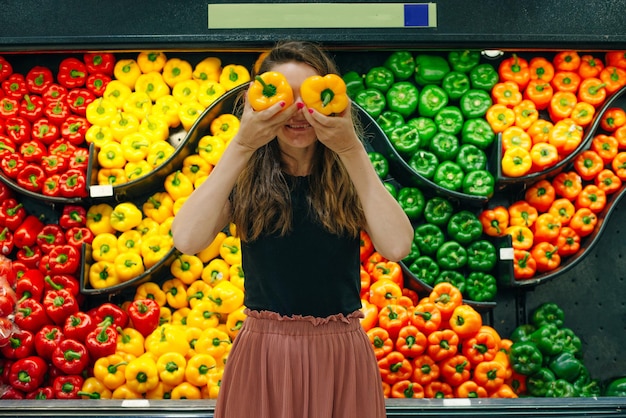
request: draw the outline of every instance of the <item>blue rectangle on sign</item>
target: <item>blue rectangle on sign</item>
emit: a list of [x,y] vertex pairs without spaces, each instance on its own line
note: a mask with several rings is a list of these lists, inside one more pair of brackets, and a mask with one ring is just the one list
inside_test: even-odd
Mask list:
[[427,27],[431,26],[429,20],[429,4],[404,4],[404,27]]

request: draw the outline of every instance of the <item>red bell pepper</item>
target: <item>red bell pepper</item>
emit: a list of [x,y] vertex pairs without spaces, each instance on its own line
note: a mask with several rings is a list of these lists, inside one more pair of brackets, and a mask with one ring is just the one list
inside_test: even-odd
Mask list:
[[75,115],[70,115],[66,119],[61,126],[61,135],[63,139],[70,143],[74,145],[80,145],[85,142],[85,134],[90,125],[86,118],[81,116]]
[[82,171],[75,169],[70,169],[62,174],[60,178],[60,185],[61,195],[65,197],[87,197],[86,179],[86,175]]
[[81,374],[87,367],[90,361],[89,354],[85,345],[78,341],[66,338],[58,344],[53,353],[52,358],[52,364],[67,374]]
[[31,123],[42,117],[45,104],[41,96],[25,94],[20,102],[19,116],[26,118]]
[[25,392],[29,392],[33,391],[39,387],[44,383],[48,366],[46,362],[41,357],[35,356],[30,356],[17,360],[12,364],[9,379],[11,386],[18,390]]
[[2,347],[0,347],[0,351],[4,358],[15,360],[33,355],[35,353],[34,340],[34,334],[24,329],[19,329],[13,333],[9,340],[9,344]]
[[42,66],[35,66],[29,70],[25,78],[28,91],[31,93],[42,95],[46,90],[54,81],[54,77],[51,70],[49,68]]
[[58,127],[50,122],[50,120],[44,117],[42,117],[33,122],[31,129],[31,134],[32,138],[40,140],[43,144],[49,145],[51,144],[60,137],[60,131]]
[[23,392],[16,389],[12,387],[10,387],[0,395],[0,399],[5,400],[14,400],[25,399],[25,395],[26,396]]
[[46,144],[37,139],[30,139],[20,145],[19,151],[24,157],[27,162],[31,162],[40,163],[42,158],[47,154]]
[[[0,294],[0,322],[0,342],[0,346],[8,344],[9,333],[12,332],[12,324],[7,317],[13,314],[15,309],[16,303],[16,299],[15,295],[4,294]],[[9,321],[8,327],[5,321]]]
[[84,381],[83,377],[77,374],[73,375],[64,375],[56,377],[53,382],[52,387],[54,394],[54,399],[78,399],[81,397],[78,393],[82,388]]
[[55,324],[60,325],[64,324],[67,317],[78,312],[79,310],[79,306],[76,298],[67,290],[61,289],[59,290],[50,290],[45,293],[43,303],[44,308],[47,315]]
[[15,361],[5,358],[0,358],[0,385],[9,385],[9,378],[11,366],[14,362]]
[[48,149],[50,154],[59,155],[64,157],[69,160],[75,151],[77,146],[70,144],[62,138],[59,138],[49,145]]
[[86,83],[86,88],[90,90],[96,97],[102,97],[105,91],[108,84],[112,79],[109,75],[104,74],[100,73],[96,73],[88,76]]
[[27,267],[31,268],[36,269],[41,258],[42,254],[41,249],[37,246],[31,247],[25,246],[19,250],[16,255],[17,260],[22,261]]
[[10,255],[13,251],[14,247],[15,247],[13,234],[8,227],[4,227],[4,228],[0,234],[0,253],[6,256]]
[[69,91],[66,100],[68,105],[70,109],[74,114],[79,115],[84,117],[86,114],[86,109],[88,105],[96,99],[96,97],[89,89],[85,88],[76,88]]
[[35,349],[38,355],[48,361],[52,361],[52,356],[58,344],[63,341],[65,337],[60,326],[49,324],[41,328],[35,335]]
[[11,265],[10,274],[10,278],[6,278],[13,287],[17,278],[22,276],[29,268],[20,260],[14,260],[10,263]]
[[42,188],[42,194],[49,197],[61,197],[60,184],[60,174],[53,174],[46,179]]
[[78,147],[70,158],[69,161],[69,169],[77,169],[85,173],[87,172],[89,165],[89,151],[85,148]]
[[97,327],[87,335],[85,343],[90,356],[95,359],[108,356],[109,355],[114,354],[117,348],[117,342],[118,334],[114,326],[110,325],[106,325]]
[[7,136],[3,135],[0,134],[0,158],[3,159],[11,154],[16,152],[16,147],[12,140],[10,140]]
[[55,246],[49,253],[50,272],[53,274],[73,274],[77,271],[79,267],[80,255],[76,248],[66,244]]
[[0,82],[1,82],[7,79],[13,72],[13,68],[9,61],[4,58],[4,57],[0,56]]
[[44,227],[44,224],[39,217],[31,214],[32,215],[27,215],[25,219],[15,231],[14,234],[15,244],[18,248],[22,248],[25,246],[32,246],[37,243],[37,237],[38,235]]
[[16,312],[14,320],[15,324],[21,329],[36,333],[45,325],[49,324],[50,320],[47,316],[44,308],[42,304],[36,300],[27,298],[19,303],[16,308]]
[[82,227],[86,226],[87,216],[87,210],[84,206],[68,204],[63,207],[62,213],[59,219],[59,225],[66,230],[75,227]]
[[55,103],[58,101],[65,102],[68,92],[66,88],[56,83],[52,83],[46,88],[42,94],[42,99],[43,97],[45,103],[48,104],[52,102]]
[[17,279],[15,291],[18,299],[22,301],[28,298],[41,302],[44,292],[44,275],[38,269],[28,269]]
[[70,292],[74,297],[78,297],[80,293],[80,285],[78,281],[74,276],[67,274],[57,274],[53,275],[46,275],[44,278],[44,287],[45,291],[53,290],[57,290],[64,289]]
[[6,119],[18,115],[20,107],[18,100],[7,97],[0,98],[0,117]]
[[41,159],[41,165],[43,169],[46,176],[47,177],[57,174],[61,174],[67,170],[69,166],[69,162],[66,158],[61,155],[57,154],[46,154]]
[[96,328],[96,324],[91,317],[85,312],[80,311],[71,315],[67,318],[63,327],[63,333],[65,337],[79,341],[84,344],[88,335]]
[[68,245],[75,247],[79,251],[81,251],[83,242],[84,243],[92,244],[94,237],[93,232],[89,228],[85,227],[72,227],[65,232],[65,237]]
[[35,193],[39,193],[42,189],[44,184],[45,178],[45,174],[42,167],[40,165],[33,163],[28,163],[24,168],[18,175],[16,180],[18,185],[19,186],[24,189]]
[[59,100],[51,101],[47,103],[44,109],[44,114],[51,122],[60,126],[64,121],[71,113],[69,107],[65,101]]
[[14,116],[5,120],[5,124],[6,136],[16,144],[21,144],[27,141],[31,138],[31,123],[25,118],[21,116]]
[[2,89],[5,93],[5,97],[8,97],[19,101],[24,95],[28,93],[26,82],[24,75],[17,73],[13,73],[6,79],[2,83]]
[[87,70],[89,74],[101,73],[112,77],[115,64],[115,55],[111,53],[97,52],[92,52],[83,54],[83,59]]
[[51,386],[44,386],[39,388],[27,394],[26,395],[25,399],[36,400],[41,400],[54,399],[54,392]]
[[22,155],[18,152],[12,152],[4,157],[0,162],[0,166],[5,175],[12,179],[16,179],[19,173],[27,164]]
[[112,325],[116,328],[118,327],[125,328],[128,324],[129,318],[127,313],[121,308],[113,303],[107,302],[95,308],[91,311],[89,313],[92,317],[97,325],[100,326]]
[[49,272],[50,268],[49,258],[49,254],[43,253],[42,257],[38,266],[38,268],[43,274],[47,274]]
[[11,231],[15,231],[23,222],[27,215],[22,203],[19,203],[16,199],[12,198],[7,199],[2,201],[0,205],[0,226],[4,226],[8,227]]
[[87,75],[87,69],[85,64],[79,59],[72,57],[68,57],[61,61],[57,74],[57,79],[58,83],[67,88],[70,89],[83,86],[85,83]]
[[140,332],[145,338],[150,334],[158,327],[160,318],[160,306],[154,299],[137,299],[132,301],[128,309],[128,314],[134,328]]
[[58,245],[62,245],[66,244],[65,236],[65,232],[61,226],[57,224],[48,224],[43,226],[37,235],[36,240],[37,244],[43,252],[47,254],[51,252],[53,248]]

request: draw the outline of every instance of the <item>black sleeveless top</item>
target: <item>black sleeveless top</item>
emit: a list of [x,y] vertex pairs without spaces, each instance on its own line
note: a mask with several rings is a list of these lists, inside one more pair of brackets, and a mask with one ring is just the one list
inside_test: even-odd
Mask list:
[[292,188],[291,195],[293,211],[293,226],[291,232],[282,237],[275,234],[262,236],[252,242],[242,243],[242,265],[245,276],[245,306],[254,310],[266,310],[289,316],[296,315],[322,317],[338,314],[349,314],[361,308],[360,295],[360,261],[359,256],[360,246],[359,237],[336,236],[326,231],[320,223],[313,220],[308,208],[306,197],[309,187],[309,177],[286,176],[287,182]]

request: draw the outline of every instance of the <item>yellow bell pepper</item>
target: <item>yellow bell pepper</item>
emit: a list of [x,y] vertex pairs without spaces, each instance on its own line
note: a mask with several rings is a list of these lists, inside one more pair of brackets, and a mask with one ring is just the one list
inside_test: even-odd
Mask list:
[[125,173],[126,177],[129,181],[135,180],[143,177],[153,170],[153,167],[145,160],[134,162],[127,162],[124,168]]
[[[188,306],[184,306],[184,307],[178,309],[172,313],[172,319],[171,323],[177,325],[184,325],[186,326],[186,323],[188,315],[191,310]],[[187,299],[187,295],[185,293],[184,298],[185,296],[186,305],[188,305]],[[185,291],[186,293],[186,288]]]
[[223,95],[227,90],[216,80],[205,80],[200,83],[198,91],[197,99],[200,104],[206,108],[207,108]]
[[167,192],[156,192],[143,203],[142,209],[143,213],[147,216],[160,224],[173,215],[173,200]]
[[232,312],[228,314],[226,321],[226,329],[228,334],[230,338],[234,341],[240,330],[247,316],[245,313],[246,306],[244,304]]
[[146,358],[146,357],[150,359],[156,364],[156,362],[159,356],[153,352],[149,351],[147,351],[139,358]]
[[150,236],[157,235],[159,230],[159,223],[150,218],[147,217],[142,219],[141,223],[135,228],[141,235],[142,241]]
[[174,201],[173,208],[173,214],[176,215],[182,207],[186,200],[188,200],[189,196],[184,196]]
[[230,265],[241,264],[241,242],[240,238],[233,236],[227,236],[223,241],[219,248],[220,256]]
[[196,354],[195,349],[195,344],[197,340],[200,336],[202,332],[202,329],[195,327],[189,326],[185,326],[186,339],[189,345],[189,350],[186,355],[187,360]]
[[109,125],[114,139],[118,142],[122,140],[124,136],[138,131],[140,122],[138,118],[134,115],[130,113],[126,112],[122,110],[118,110],[118,112]]
[[126,59],[122,59],[118,60],[115,64],[113,73],[115,77],[115,79],[123,83],[130,88],[134,88],[137,79],[142,73],[140,68],[136,60],[131,58]]
[[210,301],[205,300],[192,307],[186,319],[187,326],[194,327],[203,330],[216,327],[219,323],[221,317],[219,313],[215,312],[212,308],[213,307]]
[[191,283],[187,289],[187,298],[189,305],[192,309],[197,305],[202,302],[207,301],[211,290],[211,286],[201,280],[197,280]]
[[140,123],[139,127],[138,132],[144,135],[150,142],[163,141],[167,140],[169,137],[169,126],[167,120],[164,116],[151,113],[144,118]]
[[79,393],[82,399],[111,399],[112,393],[101,381],[94,377],[87,377],[84,381],[81,389]]
[[118,255],[117,242],[117,237],[115,234],[106,232],[108,233],[102,233],[95,235],[91,245],[92,245],[92,258],[96,261],[106,261],[113,262]]
[[164,182],[165,189],[169,194],[173,200],[188,196],[193,192],[193,184],[191,180],[183,174],[181,170],[176,170],[167,176]]
[[151,299],[158,303],[159,306],[164,306],[167,301],[165,293],[156,282],[145,282],[138,286],[135,293],[134,300]]
[[105,203],[95,205],[91,206],[88,210],[86,218],[86,226],[96,235],[103,233],[114,233],[115,231],[110,224],[110,215],[113,210],[112,206]]
[[207,57],[197,63],[192,74],[193,79],[201,81],[205,81],[209,80],[214,81],[218,81],[221,71],[222,63],[220,58],[216,57]]
[[208,177],[209,176],[201,175],[203,176],[199,176],[194,182],[194,189],[197,189]]
[[207,390],[206,391],[206,395],[203,391],[203,397],[205,396],[210,399],[217,399],[219,392],[224,371],[224,369],[218,365],[216,368],[211,370],[208,383],[203,389]]
[[221,138],[214,136],[210,135],[206,135],[201,137],[196,148],[197,154],[208,163],[215,166],[221,157],[225,150],[226,146],[224,142]]
[[111,128],[109,126],[91,125],[88,129],[85,134],[85,141],[88,143],[93,143],[95,147],[99,148],[105,143],[114,140]]
[[180,121],[179,114],[180,104],[174,97],[170,95],[166,95],[156,100],[153,106],[152,114],[156,116],[161,117],[168,123],[169,127],[174,128],[178,127],[180,125]]
[[209,354],[215,359],[219,361],[220,358],[230,350],[232,343],[228,334],[215,328],[207,328],[202,331],[202,333],[196,343],[195,347],[196,353]]
[[210,130],[211,134],[222,139],[226,143],[232,139],[238,131],[240,126],[240,121],[237,116],[233,115],[234,114],[225,113],[213,119],[210,125]]
[[143,257],[145,268],[150,268],[166,258],[168,254],[173,247],[173,243],[169,238],[157,235],[151,235],[142,239],[141,248],[141,256]]
[[235,264],[229,267],[229,281],[238,288],[243,291],[245,291],[245,277],[243,269],[241,264]]
[[236,224],[232,222],[230,222],[228,228],[229,234],[232,236],[237,236],[237,231]]
[[175,386],[164,383],[160,380],[157,386],[151,390],[145,393],[144,397],[147,399],[171,399],[171,393],[174,387]]
[[171,323],[172,315],[172,311],[169,307],[165,306],[161,306],[160,309],[159,325],[162,325],[167,323]]
[[151,352],[158,356],[162,355],[169,352],[177,352],[185,356],[190,349],[185,336],[184,326],[171,324],[162,324],[145,339],[145,346],[146,350]]
[[182,125],[185,131],[189,131],[193,125],[199,117],[204,111],[206,108],[197,101],[189,101],[181,104],[178,113],[179,118]]
[[90,266],[89,269],[88,277],[90,285],[95,289],[102,289],[114,286],[120,283],[115,271],[114,262],[104,261],[98,261]]
[[150,356],[141,356],[130,361],[126,367],[125,371],[126,383],[131,390],[142,394],[156,387],[159,381],[159,377],[155,361]]
[[183,161],[182,173],[193,183],[200,176],[208,176],[212,170],[212,165],[208,163],[205,159],[196,154],[193,154],[186,157]]
[[86,117],[90,124],[100,126],[108,126],[117,114],[118,109],[115,103],[112,101],[103,97],[100,97],[87,105],[86,110]]
[[203,269],[203,263],[199,257],[188,254],[180,254],[174,259],[170,265],[170,271],[172,275],[186,285],[190,285],[201,277]]
[[228,91],[229,91],[242,84],[249,82],[251,78],[248,70],[245,66],[241,65],[233,64],[228,64],[222,68],[222,71],[219,78],[219,83]]
[[171,240],[172,246],[173,244],[173,235],[171,229],[172,224],[174,220],[174,216],[172,215],[159,224],[159,232],[158,230],[159,235],[164,236],[165,236]]
[[137,78],[134,88],[135,92],[140,92],[146,94],[150,98],[151,102],[155,102],[159,98],[170,94],[170,88],[165,82],[161,73],[154,71],[150,72],[144,73]]
[[196,399],[194,400],[202,399],[201,390],[197,387],[188,382],[183,382],[173,388],[171,392],[171,399],[177,400],[182,399]]
[[112,399],[142,399],[142,394],[130,389],[130,387],[125,383],[114,390],[112,394]]
[[113,354],[99,358],[95,362],[93,368],[93,374],[104,386],[110,390],[114,390],[126,382],[124,373],[126,366],[128,363],[123,356],[117,353]]
[[122,155],[125,161],[130,162],[137,162],[143,160],[147,157],[148,152],[151,142],[145,135],[138,131],[136,131],[123,137],[120,144]]
[[134,115],[141,122],[147,115],[151,113],[152,105],[152,100],[147,93],[140,91],[134,91],[127,98],[123,103],[122,110],[127,113]]
[[209,379],[209,370],[216,368],[216,360],[209,354],[197,353],[191,357],[187,363],[187,366],[185,370],[185,379],[194,386],[203,386],[207,384]]
[[131,327],[123,328],[117,327],[118,335],[116,353],[122,355],[125,353],[134,357],[139,357],[145,353],[144,343],[145,345],[145,339],[139,331]]
[[125,282],[141,275],[145,272],[145,268],[143,264],[143,259],[139,253],[132,251],[127,251],[118,254],[114,261],[115,269],[118,277],[121,282]]
[[97,160],[100,166],[104,168],[118,168],[123,169],[126,163],[126,159],[124,157],[122,147],[120,143],[116,141],[108,141],[101,146],[97,153]]
[[[216,358],[217,363],[219,368],[223,369],[225,366],[227,362],[228,357],[232,348],[232,344],[230,344],[226,346],[226,350],[220,358]],[[225,328],[225,324],[219,324],[221,325],[217,328],[220,330],[224,332],[226,332]]]
[[[162,286],[162,289],[166,296],[167,305],[177,310],[184,307],[188,307],[187,296],[186,292],[187,288],[186,285],[181,280],[176,278],[172,278],[164,282]],[[175,312],[171,314],[173,315],[177,312]]]
[[142,237],[140,233],[136,230],[129,230],[131,231],[126,231],[117,236],[117,245],[118,253],[130,252],[134,252],[140,255],[140,246]]
[[166,62],[163,68],[162,74],[166,83],[172,88],[178,83],[192,78],[193,69],[190,63],[184,59],[176,58],[169,58]]
[[197,101],[200,83],[194,79],[190,79],[179,82],[175,85],[172,90],[172,95],[180,104],[186,103],[192,101]]
[[128,86],[122,82],[118,80],[111,80],[107,85],[104,92],[103,97],[111,102],[115,105],[118,110],[122,108],[123,103],[126,99],[132,92],[132,88]]
[[169,352],[158,357],[156,364],[159,377],[161,381],[170,385],[177,385],[183,382],[185,378],[185,371],[187,364],[186,358],[181,354],[177,352]]
[[219,256],[221,246],[224,240],[227,236],[225,232],[220,231],[209,245],[198,253],[196,255],[203,263],[207,263],[214,258]]
[[137,63],[142,73],[158,72],[162,71],[165,64],[167,60],[166,54],[161,51],[141,51],[137,57]]
[[220,282],[229,280],[230,276],[230,265],[220,258],[214,258],[203,268],[201,277],[203,281],[213,286]]
[[104,168],[97,171],[97,184],[102,185],[108,185],[117,186],[126,183],[128,180],[124,170],[120,168]]
[[234,311],[243,305],[244,296],[244,292],[229,281],[219,281],[211,290],[208,298],[214,305],[213,311],[227,314]]
[[111,213],[110,218],[111,225],[116,231],[123,232],[128,231],[138,226],[143,218],[142,212],[133,202],[123,202],[116,205]]
[[172,145],[167,142],[163,141],[157,141],[152,143],[149,147],[148,154],[146,160],[152,168],[156,168],[162,164],[174,153],[175,149]]

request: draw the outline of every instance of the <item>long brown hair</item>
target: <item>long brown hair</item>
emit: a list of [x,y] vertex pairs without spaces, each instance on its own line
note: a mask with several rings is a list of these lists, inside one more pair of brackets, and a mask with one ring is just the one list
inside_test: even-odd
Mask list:
[[[276,138],[264,146],[256,150],[239,176],[231,197],[233,208],[233,221],[237,226],[237,233],[243,241],[251,241],[266,233],[285,235],[291,230],[292,216],[289,186],[284,175],[280,148]],[[329,232],[357,236],[364,225],[364,213],[352,181],[338,155],[317,141],[310,177],[310,191],[308,200],[311,211]],[[258,70],[259,74],[270,70],[277,65],[293,61],[305,63],[311,66],[322,76],[331,73],[338,74],[338,69],[332,59],[315,43],[290,41],[277,44],[265,57]],[[353,119],[357,133],[361,138],[362,130],[353,106]]]

